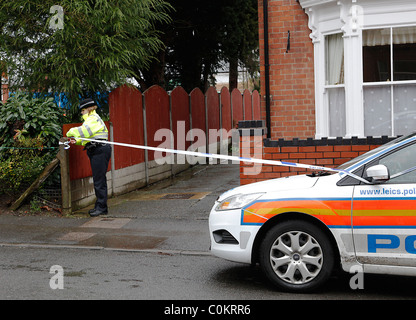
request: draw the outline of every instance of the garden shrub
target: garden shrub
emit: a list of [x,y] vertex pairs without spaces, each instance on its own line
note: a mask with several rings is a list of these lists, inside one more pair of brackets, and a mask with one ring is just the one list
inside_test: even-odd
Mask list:
[[0,194],[5,193],[11,195],[17,194],[29,186],[40,174],[46,166],[57,155],[59,139],[62,137],[62,125],[64,112],[61,108],[57,107],[52,98],[43,99],[34,97],[24,93],[18,93],[9,98],[5,104],[0,104]]

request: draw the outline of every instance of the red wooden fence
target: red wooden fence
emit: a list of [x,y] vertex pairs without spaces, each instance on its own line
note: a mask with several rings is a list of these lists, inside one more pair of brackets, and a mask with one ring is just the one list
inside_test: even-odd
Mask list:
[[231,100],[232,112],[233,124],[233,128],[236,128],[236,126],[241,119],[244,119],[242,95],[239,90],[233,90],[231,93]]
[[196,88],[196,89],[192,90],[190,94],[191,111],[192,119],[192,128],[195,129],[200,129],[204,131],[205,133],[206,129],[206,117],[205,106],[204,95],[200,89]]
[[[110,117],[110,122],[106,123],[112,133],[111,140],[117,142],[158,147],[163,141],[155,141],[155,132],[160,129],[171,129],[174,135],[174,147],[181,149],[188,148],[192,142],[187,140],[184,147],[182,138],[177,141],[177,135],[186,135],[190,129],[199,129],[207,134],[211,128],[217,130],[223,128],[229,132],[240,120],[260,120],[260,98],[257,90],[251,93],[246,89],[243,94],[235,88],[231,93],[225,87],[219,93],[211,86],[204,95],[200,89],[195,89],[189,94],[181,87],[177,87],[169,94],[162,88],[154,85],[143,93],[134,88],[123,86],[111,92],[109,97]],[[145,162],[145,151],[136,149],[117,146],[113,146],[114,152],[112,159],[115,170],[121,169]],[[72,180],[92,176],[88,158],[81,147],[72,147],[69,152],[70,160],[70,176]],[[71,127],[82,125],[78,124],[64,125],[63,130],[64,136]],[[185,126],[184,132],[178,132],[178,124],[181,120]],[[154,152],[149,150],[148,161],[154,160]],[[183,130],[183,126],[179,126],[179,130]]]
[[[172,127],[172,131],[175,137],[173,145],[175,149],[185,150],[189,148],[191,141],[186,141],[186,136],[187,132],[191,129],[190,120],[190,105],[189,96],[186,92],[182,87],[177,87],[172,91],[170,95],[171,101],[171,111]],[[185,126],[177,125],[183,123]]]
[[221,106],[221,120],[222,128],[228,131],[232,129],[233,128],[232,124],[231,103],[230,95],[229,90],[225,87],[224,86],[220,92]]
[[[153,86],[144,92],[145,104],[146,128],[147,146],[156,147],[161,144],[161,141],[155,141],[155,134],[157,130],[165,128],[169,129],[170,127],[169,95],[164,89],[158,86]],[[154,160],[154,151],[149,151],[148,161]],[[119,125],[122,126],[124,122],[117,123],[113,121],[113,126]],[[126,149],[125,152],[129,152]],[[110,117],[111,119],[111,112]]]
[[[116,126],[113,125],[113,135],[112,140],[119,142],[138,145],[144,145],[143,118],[142,103],[143,97],[140,91],[129,87],[120,87],[110,93],[109,106],[111,122],[113,123],[121,124]],[[115,168],[116,170],[139,163],[144,162],[145,158],[144,150],[136,149],[130,149],[126,152],[125,147],[117,146],[113,146],[114,150],[114,156]]]

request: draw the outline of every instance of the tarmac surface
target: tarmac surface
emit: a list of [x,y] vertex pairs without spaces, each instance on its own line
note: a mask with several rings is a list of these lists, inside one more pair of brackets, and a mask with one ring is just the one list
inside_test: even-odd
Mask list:
[[[260,301],[271,299],[270,312],[275,309],[276,300],[311,299],[315,300],[340,299],[383,299],[414,300],[415,277],[390,277],[383,275],[365,275],[365,290],[352,290],[349,285],[350,275],[335,275],[320,293],[295,295],[278,291],[267,282],[259,268],[214,258],[209,251],[210,242],[208,226],[209,213],[217,197],[222,193],[239,185],[239,165],[220,164],[196,166],[170,179],[130,193],[109,199],[109,215],[90,218],[87,211],[92,207],[83,208],[69,217],[51,216],[46,213],[37,215],[31,214],[0,212],[0,249],[2,253],[0,280],[2,287],[0,299],[119,299],[172,300],[182,299],[201,300],[236,299],[240,300],[253,299]],[[48,269],[57,264],[65,268],[65,290],[53,290],[49,287],[51,275]]]
[[0,247],[18,246],[22,247],[60,247],[94,249],[123,250],[131,251],[208,255],[210,242],[208,227],[208,221],[209,213],[217,197],[222,193],[239,185],[239,165],[231,164],[219,164],[215,165],[199,165],[185,171],[172,178],[155,184],[151,186],[109,199],[109,215],[90,218],[87,211],[93,207],[88,207],[75,212],[71,217],[60,217],[44,215],[24,215],[0,214]]

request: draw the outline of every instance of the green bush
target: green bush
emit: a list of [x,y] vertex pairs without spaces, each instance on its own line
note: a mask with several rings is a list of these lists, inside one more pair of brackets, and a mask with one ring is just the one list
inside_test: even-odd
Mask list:
[[40,137],[44,143],[43,147],[56,147],[60,138],[62,137],[62,125],[64,117],[64,110],[56,105],[51,97],[44,99],[34,97],[26,93],[20,92],[9,98],[5,104],[0,104],[0,145],[3,147],[13,147],[15,143],[14,135],[18,132],[15,130],[25,131],[26,135],[32,138]]
[[46,165],[50,162],[54,155],[54,153],[45,153],[42,148],[42,139],[38,137],[36,138],[30,138],[23,136],[24,132],[18,131],[15,137],[15,146],[4,153],[8,155],[0,163],[0,193],[5,193],[10,195],[14,195],[26,188],[40,175]]
[[55,157],[58,150],[58,143],[62,133],[63,110],[53,103],[53,99],[49,98],[45,99],[35,98],[23,93],[18,93],[12,97],[4,104],[0,105],[0,194],[5,193],[11,195],[16,195],[30,185],[40,174],[48,163]]
[[27,188],[40,174],[48,162],[44,157],[37,156],[31,157],[27,157],[19,155],[16,155],[4,161],[0,162],[0,193],[5,193],[11,195],[17,195],[21,191]]

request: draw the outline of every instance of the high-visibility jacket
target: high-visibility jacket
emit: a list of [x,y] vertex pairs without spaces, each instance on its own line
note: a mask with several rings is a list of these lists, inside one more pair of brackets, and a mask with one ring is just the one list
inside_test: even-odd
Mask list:
[[85,146],[89,141],[81,140],[76,139],[79,138],[83,138],[101,140],[108,140],[108,130],[104,122],[98,114],[94,110],[89,114],[84,114],[82,117],[84,121],[82,125],[78,127],[71,128],[67,133],[67,137],[74,137],[76,140],[76,144]]

